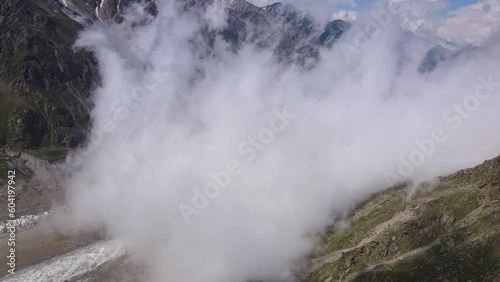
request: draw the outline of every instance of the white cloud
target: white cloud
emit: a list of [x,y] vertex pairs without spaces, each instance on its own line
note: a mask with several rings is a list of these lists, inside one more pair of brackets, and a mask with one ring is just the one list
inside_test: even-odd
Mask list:
[[290,3],[298,9],[300,10],[314,15],[317,20],[325,22],[331,20],[332,13],[339,10],[336,7],[341,4],[347,5],[355,8],[356,4],[355,0],[316,0],[312,1],[308,0],[287,0],[283,1],[263,0],[250,0],[250,2],[258,6],[263,6],[278,2]]
[[439,24],[436,31],[438,35],[450,41],[451,41],[463,44],[478,44],[491,35],[498,27],[500,23],[500,3],[496,0],[482,0],[478,3],[460,8],[450,13],[448,17]]
[[449,0],[425,0],[421,1],[403,0],[387,0],[383,1],[390,9],[402,11],[399,13],[402,20],[402,27],[419,35],[426,34],[428,31],[436,29],[434,27],[435,18],[434,13],[445,9],[449,6]]
[[[449,0],[424,0],[420,1],[408,0],[382,0],[372,3],[373,7],[387,7],[400,10],[400,14],[402,22],[402,26],[406,29],[423,36],[438,36],[445,40],[459,44],[473,44],[478,45],[492,34],[498,27],[500,23],[500,2],[496,0],[480,0],[479,3],[462,7],[445,15],[437,13],[447,9],[450,4]],[[354,0],[339,0],[335,1],[321,0],[317,1],[295,0],[289,0],[283,2],[289,2],[300,9],[313,14],[318,18],[323,21],[334,19],[340,19],[352,22],[359,18],[361,12],[343,10],[335,7],[340,4],[345,4],[353,7],[357,6]],[[252,0],[253,3],[260,6],[270,4],[276,2],[269,0]]]
[[401,8],[406,16],[410,16],[414,18],[422,18],[427,16],[431,12],[445,9],[449,4],[449,0],[424,0],[420,1],[408,0],[387,0],[382,2],[386,2],[391,7],[401,7]]
[[349,11],[340,9],[336,9],[332,14],[332,20],[346,20],[344,21],[352,22],[356,20],[357,18],[357,12],[353,11]]
[[[442,13],[448,8],[450,4],[448,0],[425,0],[421,1],[403,0],[381,0],[374,3],[372,7],[379,7],[388,8],[391,10],[398,10],[404,28],[424,37],[432,38],[436,36],[448,41],[460,44],[473,44],[478,45],[491,35],[498,27],[500,23],[500,2],[496,0],[482,0],[475,4],[462,7],[445,14]],[[356,18],[359,18],[363,12],[359,12]],[[340,11],[334,15],[343,15]]]

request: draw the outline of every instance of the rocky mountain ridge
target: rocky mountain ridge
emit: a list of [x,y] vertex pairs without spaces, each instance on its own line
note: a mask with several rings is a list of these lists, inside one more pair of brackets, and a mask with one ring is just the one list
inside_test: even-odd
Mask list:
[[[231,44],[235,53],[243,43],[251,43],[263,48],[273,48],[277,59],[281,62],[288,63],[296,63],[310,69],[319,59],[318,48],[324,47],[328,48],[350,27],[349,23],[339,20],[334,20],[323,26],[314,22],[312,17],[298,10],[292,5],[279,2],[270,5],[259,7],[245,0],[196,0],[184,1],[178,0],[182,12],[191,12],[196,13],[204,10],[208,5],[212,5],[216,1],[220,2],[228,13],[227,28],[213,32],[208,30],[208,26],[202,27],[200,31],[204,40],[203,45],[208,45],[211,52],[216,36],[220,36],[226,41]],[[61,0],[63,4],[74,12],[92,21],[109,21],[122,22],[122,16],[131,4],[142,4],[151,15],[156,15],[157,9],[155,1],[139,0],[120,1],[112,0]]]

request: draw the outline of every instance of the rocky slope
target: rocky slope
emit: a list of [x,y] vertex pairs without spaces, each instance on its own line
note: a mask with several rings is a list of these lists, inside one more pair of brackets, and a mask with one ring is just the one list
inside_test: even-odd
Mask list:
[[89,118],[88,111],[90,105],[87,99],[98,78],[97,65],[92,54],[82,51],[75,51],[72,47],[78,32],[82,27],[60,11],[57,3],[47,0],[37,0],[15,1],[9,0],[0,2],[1,33],[0,39],[0,145],[21,148],[58,147],[74,147],[84,139]]
[[[61,184],[61,175],[57,166],[46,160],[38,158],[30,154],[0,149],[0,182],[2,185],[0,192],[0,202],[7,204],[8,190],[5,186],[7,181],[7,170],[16,170],[15,184],[16,192],[16,218],[21,218],[22,216],[39,215],[51,209],[54,204],[62,202],[64,191]],[[0,213],[0,222],[8,220],[8,209],[2,209]],[[32,152],[33,155],[38,152]]]
[[394,188],[375,195],[357,208],[347,220],[349,227],[339,230],[331,229],[323,238],[318,249],[313,258],[305,281],[319,281],[323,282],[342,281],[500,281],[500,156],[474,168],[463,170],[446,177],[439,178],[437,183],[421,185],[414,197],[409,200],[407,187]]

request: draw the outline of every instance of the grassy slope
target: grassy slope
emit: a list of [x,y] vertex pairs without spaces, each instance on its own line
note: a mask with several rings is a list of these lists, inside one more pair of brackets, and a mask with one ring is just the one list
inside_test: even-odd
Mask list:
[[498,200],[500,189],[500,156],[477,167],[458,172],[448,177],[441,178],[438,187],[431,191],[422,187],[412,200],[405,202],[406,192],[405,187],[389,190],[375,195],[358,208],[349,219],[349,227],[343,230],[326,232],[322,243],[322,251],[317,254],[311,272],[305,280],[310,282],[323,281],[462,281],[500,281],[500,204]]

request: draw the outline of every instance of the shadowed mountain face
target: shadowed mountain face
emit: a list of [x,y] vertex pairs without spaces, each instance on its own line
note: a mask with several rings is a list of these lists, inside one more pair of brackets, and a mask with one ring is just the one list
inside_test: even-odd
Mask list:
[[89,118],[88,110],[89,106],[87,99],[93,86],[97,80],[97,64],[92,54],[88,52],[73,50],[72,46],[82,26],[61,13],[56,2],[41,0],[28,0],[26,1],[1,1],[0,6],[1,23],[0,44],[0,145],[4,145],[23,148],[37,148],[41,146],[74,147],[84,139]]

